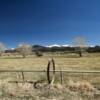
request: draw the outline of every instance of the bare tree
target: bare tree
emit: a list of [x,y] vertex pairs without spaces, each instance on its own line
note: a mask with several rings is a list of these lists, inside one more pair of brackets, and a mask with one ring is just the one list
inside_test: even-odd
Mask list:
[[0,57],[2,54],[6,49],[5,45],[4,44],[0,42]]
[[78,53],[80,57],[82,57],[82,53],[86,50],[86,41],[84,37],[76,37],[74,41],[75,51],[76,52]]
[[28,55],[32,53],[32,46],[28,44],[20,44],[19,46],[18,44],[17,50],[23,57],[24,58]]

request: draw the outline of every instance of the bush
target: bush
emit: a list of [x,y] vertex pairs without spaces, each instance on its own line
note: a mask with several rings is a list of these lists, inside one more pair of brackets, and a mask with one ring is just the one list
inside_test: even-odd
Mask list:
[[44,56],[43,55],[43,53],[39,51],[35,51],[35,55],[38,57]]

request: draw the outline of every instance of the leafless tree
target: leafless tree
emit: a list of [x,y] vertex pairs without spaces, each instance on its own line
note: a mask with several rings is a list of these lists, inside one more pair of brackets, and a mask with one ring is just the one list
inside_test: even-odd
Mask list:
[[5,45],[4,44],[0,42],[0,57],[2,54],[6,49]]
[[82,53],[86,50],[86,41],[84,37],[76,37],[74,40],[75,52],[77,52],[78,53],[80,57],[82,57]]
[[23,57],[24,58],[28,55],[32,53],[32,46],[28,44],[24,44],[26,43],[22,44],[19,44],[17,48],[17,50]]

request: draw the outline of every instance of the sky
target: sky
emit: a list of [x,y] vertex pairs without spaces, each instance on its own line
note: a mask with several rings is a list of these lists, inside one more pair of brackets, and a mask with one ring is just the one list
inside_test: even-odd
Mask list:
[[75,37],[80,36],[84,37],[86,40],[87,44],[96,45],[100,45],[100,0],[0,0],[0,42],[4,43],[8,48],[11,48],[16,46],[21,43],[39,44],[43,45],[60,44],[72,44]]

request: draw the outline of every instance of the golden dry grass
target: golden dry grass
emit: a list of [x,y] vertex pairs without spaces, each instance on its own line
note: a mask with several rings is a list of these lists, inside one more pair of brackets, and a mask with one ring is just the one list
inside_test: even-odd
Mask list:
[[[29,57],[22,59],[24,58],[11,56],[9,57],[1,57],[0,60],[0,71],[1,69],[6,70],[8,69],[11,70],[15,69],[20,70],[20,69],[27,70],[33,70],[37,69],[42,70],[46,69],[48,61],[50,58],[54,58],[56,65],[56,69],[59,69],[59,67],[63,67],[61,68],[66,69],[84,70],[100,70],[100,54],[91,54],[87,55],[83,56],[85,57],[79,58],[78,56],[74,55],[68,56],[70,55],[58,56],[51,56],[35,57]],[[52,96],[58,99],[54,99],[54,100],[89,100],[91,99],[91,95],[88,99],[82,99],[83,97],[78,94],[72,92],[66,89],[66,91],[59,93],[59,90],[54,88],[48,89],[44,89],[43,87],[43,90],[36,90],[32,91],[32,93],[34,96],[37,95],[36,97],[41,97],[38,99],[35,98],[35,100],[40,100],[42,97],[45,97],[45,99],[43,98],[43,100],[48,100],[50,99],[46,99],[49,97],[51,98]],[[4,73],[0,74],[0,79],[1,81],[7,79],[5,80],[10,80],[15,79],[13,80],[20,80],[19,78],[17,79],[16,76],[18,76],[17,74],[13,73],[14,74]],[[95,77],[94,75],[90,77],[89,78],[87,74],[86,79],[95,85],[95,83],[98,84],[100,84],[100,77]],[[33,75],[30,74],[28,78],[35,79],[37,80],[41,78],[46,78],[45,74],[41,74],[33,73]],[[79,78],[77,79],[77,77],[71,78],[74,76],[69,76],[69,80],[70,79],[77,81],[76,80],[80,80],[81,76],[79,74],[78,76]],[[68,81],[68,77],[65,73],[64,80],[65,81],[69,82]],[[100,100],[96,98],[92,100]],[[11,78],[11,77],[15,77],[16,78]],[[10,86],[15,86],[13,85],[12,85]],[[59,79],[58,81],[60,82]],[[52,99],[49,100],[53,100],[53,99]],[[31,92],[30,90],[29,92]],[[26,79],[26,76],[25,77]],[[11,91],[12,93],[12,90]],[[21,93],[20,94],[21,96]],[[61,96],[61,99],[60,98]]]
[[64,69],[69,69],[82,70],[80,69],[85,70],[100,70],[100,56],[96,56],[88,55],[90,56],[85,56],[81,58],[76,57],[78,56],[74,57],[61,56],[57,57],[57,56],[52,57],[54,56],[48,57],[49,56],[45,57],[46,56],[42,57],[34,57],[28,58],[30,57],[24,58],[24,59],[20,57],[19,58],[13,57],[15,58],[11,57],[0,58],[0,69],[29,69],[27,70],[32,69],[45,69],[47,65],[48,61],[50,58],[54,58],[54,59],[56,63],[56,68],[62,67]]

